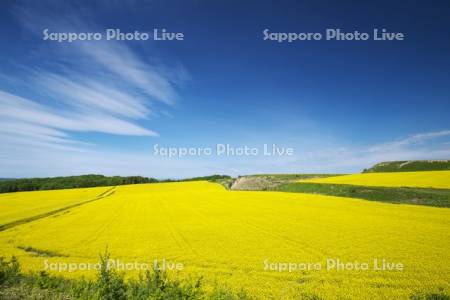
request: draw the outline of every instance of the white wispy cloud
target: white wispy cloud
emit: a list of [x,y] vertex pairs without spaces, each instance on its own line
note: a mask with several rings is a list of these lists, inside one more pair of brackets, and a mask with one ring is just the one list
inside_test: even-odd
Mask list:
[[340,146],[317,149],[301,153],[295,163],[291,164],[296,169],[313,172],[358,172],[375,164],[384,161],[407,160],[438,159],[450,159],[450,148],[446,142],[450,134],[450,130],[442,130],[415,134],[402,138],[386,142],[363,146]]
[[[96,42],[94,43],[78,43],[80,49],[84,54],[92,59],[106,69],[112,72],[130,84],[135,86],[148,96],[164,103],[174,105],[176,98],[176,92],[173,86],[173,83],[169,77],[167,77],[163,70],[158,70],[158,67],[145,63],[127,47],[121,44],[108,42]],[[173,79],[174,83],[178,78],[178,76]]]
[[63,75],[59,75],[47,72],[35,72],[34,77],[34,81],[38,85],[50,93],[56,101],[63,102],[68,105],[73,106],[80,110],[88,111],[100,111],[107,114],[132,118],[146,118],[150,114],[150,110],[144,99],[137,95],[133,95],[124,92],[114,87],[98,81],[92,80],[92,78],[84,78],[80,75],[71,74],[71,77],[67,74]]
[[[153,64],[124,43],[112,41],[78,41],[71,44],[69,48],[63,49],[69,53],[69,58],[65,60],[72,63],[75,58],[78,62],[84,62],[83,67],[91,69],[102,69],[119,80],[138,90],[151,99],[173,105],[178,98],[176,86],[181,84],[190,77],[187,72],[181,65],[168,67],[163,64],[153,63],[158,60],[151,56]],[[105,29],[94,22],[93,18],[89,18],[89,11],[83,9],[83,7],[58,1],[46,1],[38,4],[27,1],[23,3],[18,1],[12,11],[22,26],[32,33],[41,38],[43,29],[48,29],[52,32],[100,32]],[[110,2],[106,7],[111,6]]]
[[441,131],[430,132],[424,133],[420,133],[409,136],[405,138],[400,139],[386,143],[377,144],[370,147],[368,149],[369,152],[381,152],[392,151],[398,149],[402,149],[409,146],[419,145],[428,141],[431,140],[442,137],[450,136],[450,130],[443,130]]
[[[0,87],[0,109],[2,142],[16,143],[21,146],[28,145],[75,151],[86,151],[93,145],[87,145],[74,139],[72,133],[77,132],[95,132],[118,135],[145,136],[158,136],[157,132],[142,125],[155,114],[154,107],[158,103],[169,108],[174,105],[178,97],[176,89],[186,76],[186,71],[181,67],[174,68],[152,64],[127,45],[112,41],[87,41],[70,44],[70,46],[55,43],[42,45],[41,49],[31,54],[40,62],[35,66],[25,66],[17,64],[17,72],[13,74],[0,74],[3,83]],[[54,1],[50,1],[37,5],[28,1],[17,1],[11,11],[26,32],[40,39],[44,28],[51,28],[58,31],[77,32],[96,31],[98,26],[81,7]],[[32,93],[22,93],[21,85],[25,88]]]
[[38,125],[37,129],[43,127],[69,131],[100,132],[113,134],[130,135],[142,135],[153,136],[157,135],[156,133],[127,121],[105,114],[100,111],[92,111],[89,113],[68,108],[60,109],[56,109],[19,96],[2,91],[0,91],[0,114],[4,119],[3,123],[7,123],[11,133],[18,132],[20,128],[13,129],[14,126],[20,124],[28,124],[28,126]]
[[[156,136],[159,134],[143,124],[155,114],[155,110],[161,105],[160,114],[170,116],[170,109],[179,101],[178,88],[188,76],[184,68],[155,64],[155,59],[141,55],[125,43],[99,41],[95,42],[79,42],[68,45],[48,44],[33,53],[40,66],[26,67],[19,64],[17,74],[0,74],[0,177],[47,176],[92,173],[103,173],[109,175],[127,175],[138,174],[161,177],[206,175],[216,173],[239,174],[289,172],[357,172],[380,161],[393,160],[450,158],[450,150],[448,140],[440,144],[436,140],[450,136],[450,130],[435,131],[416,134],[388,142],[362,146],[347,145],[336,137],[335,145],[322,145],[310,150],[296,149],[296,157],[234,157],[218,160],[214,158],[202,159],[169,160],[152,156],[150,151],[143,153],[116,152],[77,140],[73,137],[76,132],[97,132],[115,135],[138,136]],[[57,0],[48,2],[17,1],[13,13],[25,31],[40,39],[44,28],[62,32],[101,31],[81,6],[69,7]]]

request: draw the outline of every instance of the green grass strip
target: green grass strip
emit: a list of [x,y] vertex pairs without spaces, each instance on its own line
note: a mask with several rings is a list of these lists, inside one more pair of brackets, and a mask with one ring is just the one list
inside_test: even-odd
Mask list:
[[278,191],[301,193],[318,194],[345,197],[355,198],[367,200],[401,204],[410,204],[431,206],[438,207],[450,207],[450,189],[444,189],[417,188],[403,187],[373,187],[342,184],[307,183],[287,183],[274,188]]

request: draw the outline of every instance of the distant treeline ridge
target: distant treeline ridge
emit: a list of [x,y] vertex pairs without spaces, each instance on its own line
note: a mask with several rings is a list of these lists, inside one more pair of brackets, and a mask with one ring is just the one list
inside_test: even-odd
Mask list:
[[139,176],[129,176],[125,177],[119,176],[112,176],[110,177],[102,175],[90,174],[88,175],[46,178],[33,178],[15,179],[0,181],[0,193],[16,192],[23,191],[52,190],[60,189],[81,188],[104,186],[111,186],[146,183],[167,182],[199,180],[217,180],[231,177],[224,175],[216,175],[179,180],[172,180],[170,179],[161,181],[154,178],[151,178]]

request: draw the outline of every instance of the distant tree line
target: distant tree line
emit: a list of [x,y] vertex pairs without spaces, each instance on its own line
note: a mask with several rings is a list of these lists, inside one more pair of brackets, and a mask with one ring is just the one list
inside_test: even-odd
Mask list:
[[87,175],[61,177],[43,178],[10,179],[0,180],[0,193],[16,192],[23,191],[51,190],[77,188],[82,188],[102,186],[111,186],[146,183],[168,182],[197,181],[203,180],[208,181],[218,181],[226,179],[231,179],[231,177],[226,175],[215,175],[182,179],[168,179],[159,181],[158,179],[139,176],[126,176],[128,177],[116,176],[109,177],[102,175],[91,174]]
[[110,186],[145,183],[154,183],[159,181],[157,179],[138,176],[129,176],[125,177],[119,176],[115,176],[109,177],[101,175],[89,174],[90,175],[73,176],[63,177],[41,178],[14,179],[10,180],[0,181],[0,193],[24,191],[49,190],[92,187],[103,186]]

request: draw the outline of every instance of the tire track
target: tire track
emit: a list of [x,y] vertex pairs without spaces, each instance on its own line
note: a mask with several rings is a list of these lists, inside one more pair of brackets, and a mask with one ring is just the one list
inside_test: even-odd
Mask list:
[[17,226],[35,221],[44,218],[48,217],[67,210],[73,208],[89,203],[105,198],[113,194],[116,187],[113,187],[98,195],[96,198],[82,202],[71,205],[55,210],[34,216],[18,220],[8,223],[0,225],[0,232],[4,231]]

